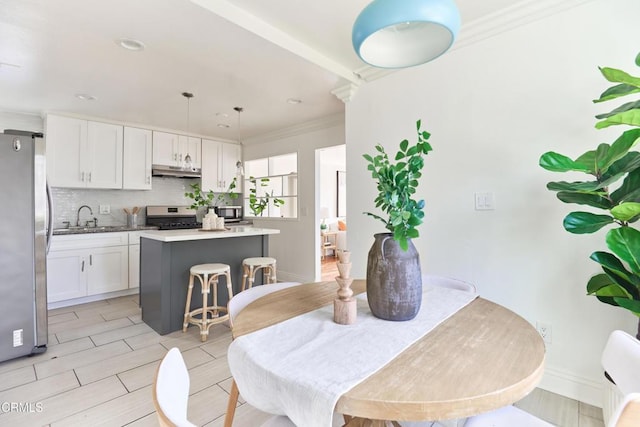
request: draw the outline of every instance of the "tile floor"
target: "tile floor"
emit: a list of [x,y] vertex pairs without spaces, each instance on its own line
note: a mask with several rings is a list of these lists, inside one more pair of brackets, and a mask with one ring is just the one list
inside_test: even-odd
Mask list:
[[[49,313],[49,345],[47,353],[0,363],[0,426],[158,426],[151,397],[151,385],[158,362],[170,347],[178,347],[182,352],[190,373],[191,385],[188,413],[191,421],[199,426],[222,427],[231,381],[225,353],[231,340],[229,329],[221,324],[212,327],[209,340],[205,343],[200,342],[197,328],[190,327],[188,333],[176,332],[162,337],[142,322],[136,295],[52,310]],[[556,425],[566,427],[604,427],[600,409],[543,390],[537,389],[519,403],[520,407]],[[241,400],[237,410],[234,426],[253,427],[260,424],[267,416]],[[11,403],[21,403],[21,410],[9,411]]]

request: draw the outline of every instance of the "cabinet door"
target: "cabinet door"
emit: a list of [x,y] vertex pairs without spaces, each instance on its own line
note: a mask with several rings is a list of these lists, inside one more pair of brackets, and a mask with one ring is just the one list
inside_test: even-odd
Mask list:
[[48,115],[46,122],[46,152],[48,180],[50,185],[56,187],[85,187],[86,172],[84,168],[83,156],[86,149],[87,133],[87,121],[59,116]]
[[219,177],[219,161],[218,157],[220,142],[206,139],[202,139],[202,144],[201,148],[202,154],[201,187],[204,191],[210,191],[219,192],[221,185]]
[[[237,162],[241,160],[241,146],[237,144],[221,143],[221,147],[219,160],[220,166],[219,170],[221,171],[219,174],[222,182],[221,186],[222,190],[226,192],[230,184],[237,175]],[[241,179],[238,178],[234,192],[241,192]]]
[[118,189],[122,189],[122,167],[123,145],[123,126],[89,121],[87,127],[87,170],[88,172],[87,187],[91,188]]
[[152,163],[160,165],[174,166],[178,165],[177,153],[178,145],[178,135],[164,132],[153,131],[153,150]]
[[192,163],[193,168],[201,168],[201,138],[189,137],[182,135],[178,135],[178,166],[184,166],[184,162],[187,154],[191,157]]
[[49,303],[76,298],[87,296],[87,271],[88,267],[85,257],[86,252],[83,250],[64,250],[62,251],[51,251],[47,257],[47,298]]
[[129,245],[129,272],[128,270],[129,277],[129,289],[133,288],[138,289],[139,287],[140,256],[140,245]]
[[149,130],[126,127],[124,129],[123,156],[123,189],[151,190],[151,182],[152,141],[152,132]]
[[87,295],[92,295],[127,289],[128,287],[128,246],[115,246],[109,247],[91,249],[88,258]]

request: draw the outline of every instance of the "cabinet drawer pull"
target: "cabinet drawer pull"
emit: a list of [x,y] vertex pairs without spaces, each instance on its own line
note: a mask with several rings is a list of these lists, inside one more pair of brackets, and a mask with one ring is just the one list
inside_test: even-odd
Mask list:
[[91,172],[89,172],[88,175],[88,182],[91,182]]
[[82,272],[84,272],[85,263],[84,259],[82,262],[81,271]]
[[80,179],[83,183],[85,179],[85,173],[83,172],[81,172],[81,173]]
[[90,255],[90,263],[89,263],[91,267],[92,265],[92,255]]

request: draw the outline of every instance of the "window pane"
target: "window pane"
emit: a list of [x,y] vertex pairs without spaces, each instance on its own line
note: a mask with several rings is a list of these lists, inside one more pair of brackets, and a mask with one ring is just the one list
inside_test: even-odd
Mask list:
[[268,157],[263,159],[251,160],[245,162],[245,176],[250,177],[250,176],[257,177],[264,177],[269,175],[268,165],[269,167]]
[[282,177],[270,177],[270,179],[266,187],[263,187],[265,192],[273,195],[274,196],[281,196],[282,194]]
[[284,155],[272,157],[269,158],[269,175],[287,175],[291,173],[297,173],[297,153],[292,153]]
[[293,218],[297,217],[297,197],[283,197],[280,199],[284,200],[284,204],[278,207],[270,203],[270,216],[276,217],[289,218]]
[[282,177],[282,196],[293,196],[297,195],[297,175],[290,175]]

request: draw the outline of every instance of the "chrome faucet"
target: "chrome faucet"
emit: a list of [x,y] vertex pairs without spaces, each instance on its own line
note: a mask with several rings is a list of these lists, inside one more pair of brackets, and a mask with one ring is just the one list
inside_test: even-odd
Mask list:
[[93,213],[91,208],[87,205],[83,205],[78,209],[77,214],[76,226],[79,227],[80,225],[80,211],[84,208],[85,208],[89,209],[90,215],[93,216]]

